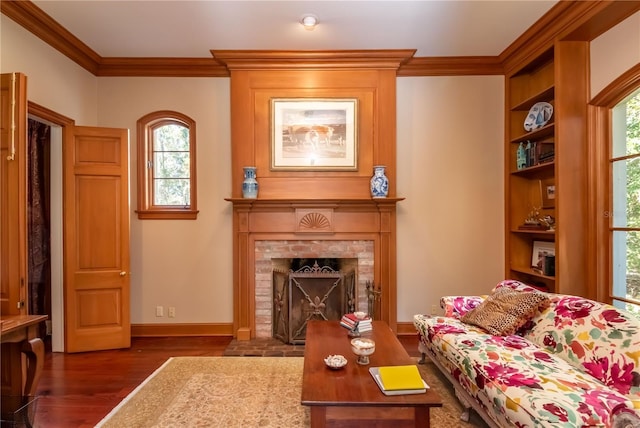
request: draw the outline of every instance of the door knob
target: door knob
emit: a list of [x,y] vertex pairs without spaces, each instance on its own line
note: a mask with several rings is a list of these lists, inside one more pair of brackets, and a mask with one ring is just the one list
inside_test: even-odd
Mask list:
[[127,273],[125,271],[121,271],[123,272],[120,272],[120,276],[122,277],[126,276]]

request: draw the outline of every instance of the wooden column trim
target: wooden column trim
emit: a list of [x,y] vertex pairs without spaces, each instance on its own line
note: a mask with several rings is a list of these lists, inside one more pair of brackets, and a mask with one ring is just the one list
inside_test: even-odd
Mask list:
[[249,213],[252,205],[240,202],[234,205],[234,237],[233,241],[234,249],[234,273],[235,283],[233,288],[234,302],[234,332],[238,340],[250,340],[254,316],[253,309],[256,303],[251,297],[252,295],[251,290],[255,288],[254,281],[251,277],[250,272],[249,265],[253,266],[252,260],[249,229]]
[[385,320],[394,332],[397,330],[397,281],[396,240],[396,210],[395,203],[391,204],[380,203],[378,206],[380,213],[380,252],[379,263],[376,263],[376,271],[377,275],[380,279],[381,292],[383,297],[381,301],[381,319]]

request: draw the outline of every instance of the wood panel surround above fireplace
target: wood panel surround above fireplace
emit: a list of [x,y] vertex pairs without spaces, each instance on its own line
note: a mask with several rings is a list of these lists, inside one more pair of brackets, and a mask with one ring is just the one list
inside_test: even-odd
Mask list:
[[[229,69],[231,81],[231,124],[232,180],[231,197],[225,199],[233,204],[234,332],[238,340],[249,340],[256,337],[256,241],[372,241],[374,248],[373,283],[381,288],[380,317],[395,331],[397,326],[396,287],[396,204],[404,198],[396,196],[396,78],[398,67],[413,56],[415,49],[401,50],[351,51],[212,51],[213,56]],[[276,99],[327,99],[355,99],[357,103],[356,125],[357,167],[353,170],[276,170],[271,168],[272,144],[271,100]],[[389,196],[381,199],[371,197],[369,183],[375,165],[385,165],[389,184]],[[242,199],[243,170],[244,166],[255,166],[259,189],[257,199]]]

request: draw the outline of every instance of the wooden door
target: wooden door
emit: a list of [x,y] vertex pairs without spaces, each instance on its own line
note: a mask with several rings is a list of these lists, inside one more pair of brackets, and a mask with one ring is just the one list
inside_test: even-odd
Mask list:
[[5,315],[27,314],[27,286],[27,214],[26,208],[27,188],[27,98],[26,93],[27,79],[25,75],[18,73],[1,74],[0,101],[0,250],[0,314]]
[[65,320],[65,352],[77,352],[130,347],[130,324],[129,235],[128,130],[71,126],[66,129],[63,153],[64,163],[64,233],[65,264],[64,268]]

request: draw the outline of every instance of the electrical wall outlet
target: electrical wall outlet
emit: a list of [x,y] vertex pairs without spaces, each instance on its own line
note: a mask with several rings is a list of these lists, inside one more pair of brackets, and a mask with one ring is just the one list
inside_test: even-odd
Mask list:
[[163,307],[161,306],[157,306],[156,309],[156,317],[163,317],[164,315]]
[[175,312],[175,307],[168,307],[168,317],[171,318],[175,318],[176,313]]
[[431,308],[431,315],[437,315],[438,311],[438,306],[439,305],[433,304]]

